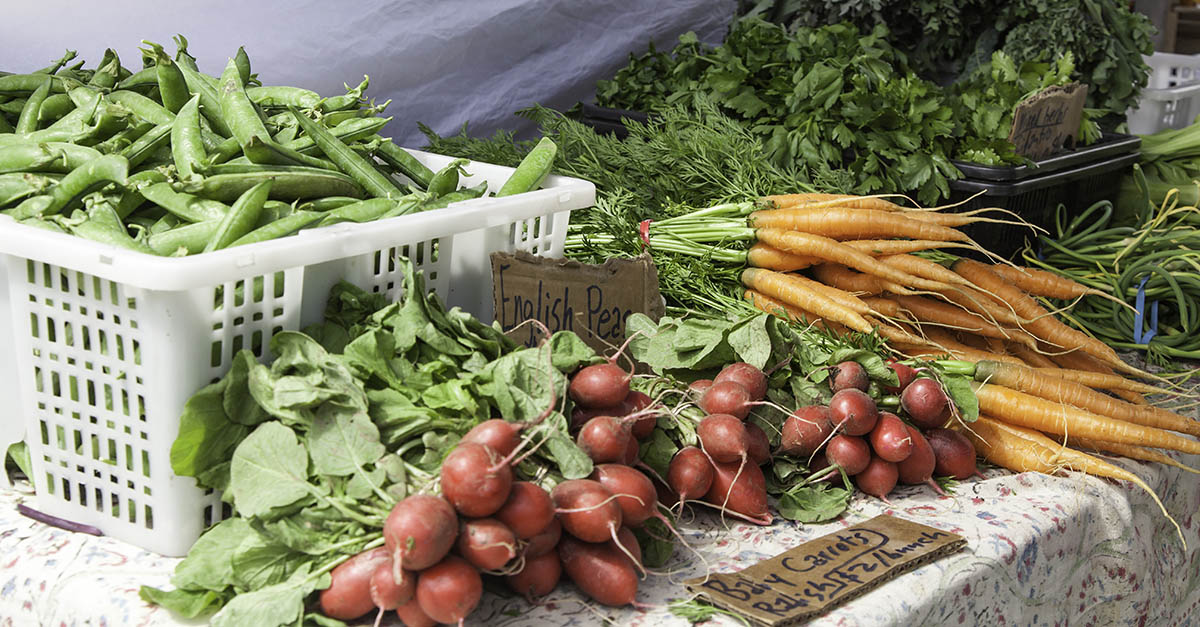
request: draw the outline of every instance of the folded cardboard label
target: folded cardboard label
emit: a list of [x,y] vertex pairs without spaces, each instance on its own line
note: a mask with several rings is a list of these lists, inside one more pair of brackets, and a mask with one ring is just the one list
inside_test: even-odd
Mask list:
[[913,568],[957,551],[966,546],[966,540],[958,535],[889,515],[880,515],[865,522],[820,537],[736,573],[716,574],[683,582],[692,592],[703,595],[714,604],[766,625],[780,625],[814,617],[852,599]]
[[648,254],[632,259],[611,259],[602,264],[586,264],[570,260],[539,257],[523,252],[511,253],[495,253],[491,255],[495,317],[504,331],[517,330],[509,334],[517,341],[532,347],[541,337],[534,325],[521,324],[531,319],[542,321],[551,333],[566,330],[573,331],[597,351],[607,353],[625,341],[625,323],[632,313],[643,313],[656,320],[663,315],[665,306],[659,290],[656,269]]
[[1043,158],[1063,150],[1068,143],[1072,148],[1077,137],[1087,93],[1087,86],[1078,82],[1065,85],[1051,86],[1017,104],[1014,111],[1009,140],[1014,146],[1017,153],[1031,159]]

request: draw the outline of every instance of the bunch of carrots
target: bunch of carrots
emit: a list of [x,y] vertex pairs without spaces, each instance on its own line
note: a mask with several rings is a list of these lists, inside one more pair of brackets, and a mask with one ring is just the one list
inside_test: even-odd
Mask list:
[[[907,208],[883,198],[806,193],[762,197],[758,202],[723,205],[646,225],[641,236],[648,246],[677,252],[707,250],[711,259],[743,262],[743,297],[759,309],[836,332],[878,333],[895,352],[914,358],[954,357],[956,373],[973,377],[981,414],[979,421],[961,427],[970,434],[981,457],[1011,470],[1053,473],[1065,468],[1133,482],[1157,497],[1135,474],[1081,451],[1087,449],[1180,466],[1194,472],[1158,449],[1200,453],[1200,423],[1147,402],[1144,395],[1166,390],[1133,378],[1157,378],[1125,363],[1108,345],[1060,321],[1038,298],[1076,299],[1086,295],[1113,296],[1046,271],[1011,265],[978,246],[958,227],[977,222],[1012,222],[975,213]],[[987,263],[946,253],[953,248],[976,250],[996,262]],[[753,242],[745,252],[719,247],[736,240]]]

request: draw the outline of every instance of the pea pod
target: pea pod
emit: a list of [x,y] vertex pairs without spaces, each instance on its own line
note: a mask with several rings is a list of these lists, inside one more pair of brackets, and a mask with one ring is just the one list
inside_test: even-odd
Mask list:
[[228,62],[220,80],[220,101],[222,116],[241,147],[243,152],[252,162],[261,164],[284,165],[298,164],[327,169],[337,169],[326,161],[301,154],[273,142],[256,108],[247,95],[239,77],[236,65],[232,59]]
[[117,82],[119,78],[121,68],[119,58],[115,50],[108,48],[105,51],[100,62],[89,83],[89,85],[105,89],[111,89]]
[[525,156],[511,175],[496,193],[497,197],[506,196],[531,191],[539,187],[552,169],[557,150],[556,144],[549,137],[542,137],[532,150]]
[[39,124],[51,124],[57,121],[76,108],[67,93],[50,95],[43,101],[39,110],[38,119]]
[[346,205],[358,202],[357,198],[342,196],[328,196],[330,197],[319,198],[306,202],[300,205],[299,209],[307,211],[324,212],[330,211]]
[[185,254],[196,254],[202,252],[216,232],[220,224],[220,220],[212,220],[177,227],[166,231],[155,233],[150,235],[147,242],[150,248],[158,254],[166,256],[178,256],[181,251]]
[[321,99],[320,95],[313,91],[301,88],[284,86],[259,86],[246,88],[246,92],[251,101],[262,107],[294,107],[302,109],[310,109],[316,107]]
[[395,207],[397,202],[387,198],[372,198],[343,206],[326,213],[320,222],[320,226],[326,226],[342,222],[352,222],[359,223],[371,221],[377,219]]
[[7,174],[0,174],[0,208],[32,196],[43,193],[47,189],[55,184],[56,180],[49,177],[28,173],[11,173]]
[[180,110],[173,123],[170,138],[173,159],[180,178],[185,181],[201,174],[207,169],[207,158],[201,135],[199,109],[199,96],[193,96]]
[[14,133],[15,129],[7,120],[3,115],[0,115],[0,134],[10,134]]
[[406,176],[422,189],[427,189],[431,180],[434,175],[433,171],[405,150],[387,139],[378,138],[382,140],[378,147],[377,156],[386,163]]
[[[13,74],[0,77],[0,95],[13,95],[26,96],[36,90],[45,78],[47,74]],[[66,81],[58,76],[51,76],[51,84],[50,91],[56,93],[66,93]]]
[[349,89],[345,95],[322,99],[318,104],[316,108],[323,113],[328,113],[353,108],[357,108],[361,102],[363,92],[369,87],[369,76],[364,75],[364,79],[355,89]]
[[255,229],[231,243],[228,247],[233,247],[281,238],[291,234],[321,219],[324,214],[308,211],[296,211],[287,216],[275,220],[270,223]]
[[116,89],[125,90],[131,90],[139,88],[158,86],[157,66],[152,66],[144,68],[117,83]]
[[178,217],[189,222],[199,222],[222,219],[228,212],[230,207],[218,201],[202,198],[174,190],[170,184],[164,182],[148,185],[140,190],[142,197]]
[[156,169],[148,169],[130,175],[127,179],[122,193],[116,207],[117,214],[123,218],[131,214],[147,201],[141,193],[144,188],[157,183],[163,183],[167,182],[166,175]]
[[127,159],[131,167],[136,167],[142,163],[169,141],[173,124],[162,124],[155,127],[119,153]]
[[110,92],[106,97],[110,101],[122,105],[128,109],[139,118],[157,125],[162,124],[169,124],[174,121],[175,115],[162,105],[152,99],[133,91],[123,90]]
[[181,70],[159,45],[143,41],[150,46],[155,58],[155,77],[159,92],[160,99],[164,107],[169,111],[177,114],[191,97],[186,80]]
[[251,67],[249,58],[243,46],[239,47],[232,60],[236,66],[240,80],[243,85],[249,84],[252,79]]
[[125,149],[138,139],[143,136],[156,126],[148,122],[141,122],[131,125],[102,142],[92,147],[103,154],[115,153]]
[[216,231],[205,247],[203,252],[210,252],[226,248],[234,241],[251,231],[256,223],[270,192],[273,182],[269,179],[250,188],[240,195],[220,222]]
[[[370,118],[355,118],[344,122],[329,130],[330,133],[347,143],[374,136],[375,133],[392,120],[392,118]],[[313,154],[320,151],[312,137],[305,135],[283,145],[304,154]]]
[[77,55],[77,51],[67,49],[63,57],[60,58],[50,65],[33,72],[35,74],[40,74],[53,75],[67,63],[74,59]]
[[70,228],[71,233],[77,236],[123,248],[149,254],[157,254],[145,243],[135,239],[129,235],[112,205],[107,202],[98,202],[86,211],[87,219],[75,225]]
[[194,62],[190,66],[176,54],[176,65],[184,76],[188,89],[190,93],[199,95],[201,113],[217,133],[225,137],[231,136],[232,132],[223,118],[218,90],[208,82],[207,77],[195,69]]
[[0,145],[0,173],[11,172],[52,172],[67,173],[101,156],[101,152],[91,148],[68,143],[49,142],[35,143],[29,142]]
[[85,164],[71,171],[56,185],[50,191],[52,202],[41,211],[41,215],[59,213],[74,206],[85,195],[112,183],[124,185],[128,174],[129,162],[119,155],[104,155]]
[[39,119],[40,108],[48,95],[51,83],[51,79],[48,75],[26,101],[21,111],[15,127],[15,133],[26,134],[37,130]]
[[397,199],[403,194],[390,178],[377,171],[373,165],[355,152],[320,124],[301,115],[294,109],[290,109],[303,130],[312,137],[322,152],[342,170],[374,196]]
[[464,167],[469,161],[466,159],[455,159],[435,173],[427,186],[426,191],[434,196],[441,196],[454,191],[458,188],[458,183],[460,174],[466,174]]
[[465,187],[455,191],[438,197],[434,197],[422,202],[419,206],[414,208],[418,212],[428,211],[443,208],[453,203],[478,198],[482,196],[486,193],[487,185],[486,180],[479,185],[472,187]]
[[336,172],[313,169],[305,172],[287,171],[270,171],[228,174],[212,174],[199,181],[183,184],[181,191],[224,202],[233,202],[239,195],[255,185],[266,180],[274,180],[270,195],[275,199],[292,200],[333,196],[350,196],[361,198],[364,193],[362,188],[346,175]]

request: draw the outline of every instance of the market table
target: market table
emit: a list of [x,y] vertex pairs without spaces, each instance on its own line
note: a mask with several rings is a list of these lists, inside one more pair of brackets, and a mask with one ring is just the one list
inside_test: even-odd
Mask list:
[[[900,488],[893,495],[892,506],[858,493],[845,516],[830,524],[804,525],[783,521],[764,527],[726,521],[706,512],[684,522],[681,530],[714,571],[736,571],[826,533],[887,513],[962,535],[969,543],[965,550],[910,572],[810,623],[820,625],[1028,624],[1033,625],[1177,625],[1199,620],[1200,590],[1200,480],[1178,468],[1121,459],[1117,462],[1135,472],[1157,491],[1182,528],[1189,544],[1185,555],[1174,529],[1146,494],[1134,486],[1076,474],[1058,477],[990,469],[983,478],[961,482],[950,496],[940,497],[925,485]],[[166,586],[177,559],[165,558],[112,539],[65,532],[18,515],[16,505],[30,493],[26,483],[0,493],[0,625],[171,625],[204,624],[179,620],[168,611],[145,604],[136,596],[140,585]],[[667,612],[666,603],[688,595],[679,581],[704,574],[704,566],[697,554],[678,548],[671,562],[643,582],[638,599],[650,609],[613,609],[582,603],[573,588],[562,584],[540,607],[532,608],[522,600],[489,594],[467,623],[495,625],[597,625],[605,616],[622,625],[684,625],[688,622]],[[1200,466],[1198,456],[1179,456],[1186,465]]]

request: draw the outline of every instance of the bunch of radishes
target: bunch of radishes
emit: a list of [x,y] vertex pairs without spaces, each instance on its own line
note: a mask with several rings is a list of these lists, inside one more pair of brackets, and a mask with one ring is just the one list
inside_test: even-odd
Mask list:
[[770,442],[765,430],[746,419],[756,404],[763,403],[767,392],[767,375],[753,364],[738,362],[725,366],[713,380],[704,379],[693,382],[689,387],[698,405],[706,414],[695,426],[700,447],[690,446],[680,449],[671,460],[666,478],[669,488],[678,498],[678,504],[698,500],[751,522],[766,525],[773,521],[767,507],[766,479],[760,467],[771,460]]
[[899,379],[899,385],[886,387],[890,394],[899,394],[901,408],[907,420],[892,412],[880,411],[875,400],[867,392],[870,382],[865,368],[855,360],[836,364],[830,383],[833,394],[828,406],[812,405],[799,408],[784,421],[780,451],[811,461],[810,466],[814,471],[828,467],[829,480],[840,476],[839,470],[852,477],[859,490],[883,499],[899,484],[929,484],[941,494],[941,488],[931,479],[937,475],[963,479],[977,473],[974,449],[969,440],[959,432],[944,428],[951,418],[952,404],[940,382],[900,363],[888,363]]

